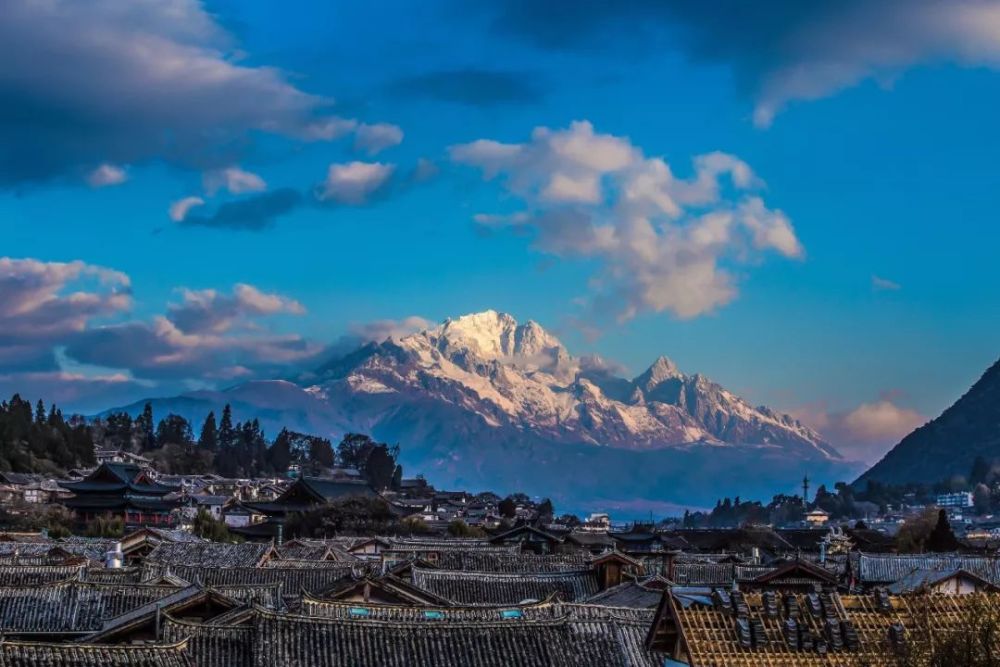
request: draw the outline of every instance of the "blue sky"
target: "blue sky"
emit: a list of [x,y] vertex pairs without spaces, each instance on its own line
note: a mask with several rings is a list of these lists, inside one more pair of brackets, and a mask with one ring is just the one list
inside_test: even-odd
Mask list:
[[[92,409],[143,396],[272,375],[312,362],[342,336],[366,337],[491,307],[543,323],[577,353],[599,353],[637,373],[663,353],[688,372],[703,372],[753,401],[798,414],[850,454],[868,459],[953,400],[996,358],[1000,319],[997,206],[1000,9],[997,2],[765,3],[720,3],[710,15],[681,2],[562,3],[458,2],[293,3],[172,1],[146,5],[54,2],[46,11],[24,0],[0,22],[0,223],[5,261],[0,270],[0,390],[54,398],[71,408]],[[628,200],[642,175],[666,168],[672,177],[656,194],[673,198],[676,210]],[[705,155],[725,155],[716,170],[697,166]],[[517,146],[502,157],[478,139]],[[185,211],[171,205],[194,196],[204,202]],[[567,142],[581,142],[585,156],[567,157]],[[740,212],[751,199],[762,206],[752,219]],[[697,240],[711,229],[723,235],[706,245]]]

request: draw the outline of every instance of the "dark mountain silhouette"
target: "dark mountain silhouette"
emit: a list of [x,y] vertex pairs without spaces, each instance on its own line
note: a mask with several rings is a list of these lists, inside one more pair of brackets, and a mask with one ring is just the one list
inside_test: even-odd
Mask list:
[[853,484],[862,489],[869,480],[893,484],[901,484],[909,482],[932,483],[957,475],[967,476],[975,459],[981,457],[987,461],[1000,461],[1000,361],[996,361],[970,389],[970,390],[937,418],[909,434]]

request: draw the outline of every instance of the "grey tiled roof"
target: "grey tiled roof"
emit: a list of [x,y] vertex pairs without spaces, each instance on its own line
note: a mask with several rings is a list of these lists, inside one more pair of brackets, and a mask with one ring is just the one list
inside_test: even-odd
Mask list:
[[412,581],[415,586],[460,604],[515,604],[527,600],[544,600],[557,593],[564,601],[580,601],[595,594],[598,590],[596,575],[592,570],[584,570],[549,573],[523,573],[519,574],[459,571],[413,568]]
[[0,645],[0,666],[7,667],[194,667],[195,663],[189,658],[186,641],[170,645],[117,646],[109,645],[54,644],[13,641],[2,641]]
[[89,567],[84,574],[84,580],[87,581],[101,583],[139,583],[142,579],[141,577],[142,573],[141,568],[137,567],[109,568]]
[[193,656],[198,667],[254,667],[256,628],[252,625],[201,625],[172,618],[167,615],[163,620],[163,640],[167,642],[187,641],[189,653]]
[[0,630],[9,633],[53,633],[90,632],[100,629],[105,621],[167,596],[176,591],[174,587],[154,586],[133,584],[125,585],[88,583],[75,581],[40,586],[0,587]]
[[948,571],[963,569],[980,577],[994,584],[1000,584],[1000,558],[985,556],[976,556],[952,554],[870,554],[860,553],[852,557],[852,566],[857,581],[862,584],[884,584],[898,581],[915,570]]
[[180,542],[174,543],[164,542],[157,545],[146,558],[146,562],[168,565],[198,566],[207,567],[254,567],[262,563],[274,548],[268,543],[246,543],[234,544],[210,542]]
[[609,615],[585,617],[568,613],[558,618],[481,621],[382,621],[369,618],[330,619],[257,611],[256,620],[241,628],[208,625],[196,626],[168,620],[166,632],[171,639],[191,636],[191,649],[199,665],[207,667],[250,667],[291,664],[300,667],[343,665],[377,665],[381,667],[412,667],[416,665],[435,667],[534,667],[542,665],[554,667],[650,667],[663,664],[664,656],[651,653],[642,646],[650,623]]
[[663,595],[663,589],[648,587],[636,581],[628,581],[600,592],[586,600],[591,604],[642,609],[655,609]]
[[349,565],[340,565],[328,567],[298,568],[263,567],[229,567],[215,568],[178,565],[168,567],[146,563],[144,567],[144,580],[151,580],[168,572],[187,581],[211,587],[274,584],[281,583],[284,595],[296,595],[300,591],[319,592],[351,575],[353,568]]
[[84,570],[83,566],[72,565],[68,566],[23,566],[5,565],[0,567],[0,586],[40,585],[79,577],[80,573]]
[[499,553],[492,553],[480,551],[456,551],[440,551],[435,565],[442,569],[505,573],[538,573],[582,570],[588,567],[590,558],[589,554],[546,555]]

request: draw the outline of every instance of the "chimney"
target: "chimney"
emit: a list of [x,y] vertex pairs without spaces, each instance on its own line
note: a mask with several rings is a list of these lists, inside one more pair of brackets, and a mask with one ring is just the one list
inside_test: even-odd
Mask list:
[[120,542],[116,542],[113,549],[107,552],[105,556],[105,568],[112,569],[117,569],[122,567],[123,555]]

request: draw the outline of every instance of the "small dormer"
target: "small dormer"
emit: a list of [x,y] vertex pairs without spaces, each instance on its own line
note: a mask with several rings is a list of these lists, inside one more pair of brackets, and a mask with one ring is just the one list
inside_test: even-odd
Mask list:
[[623,583],[625,573],[638,575],[642,573],[643,567],[639,562],[617,551],[612,551],[591,560],[591,566],[596,572],[600,590],[604,590]]

